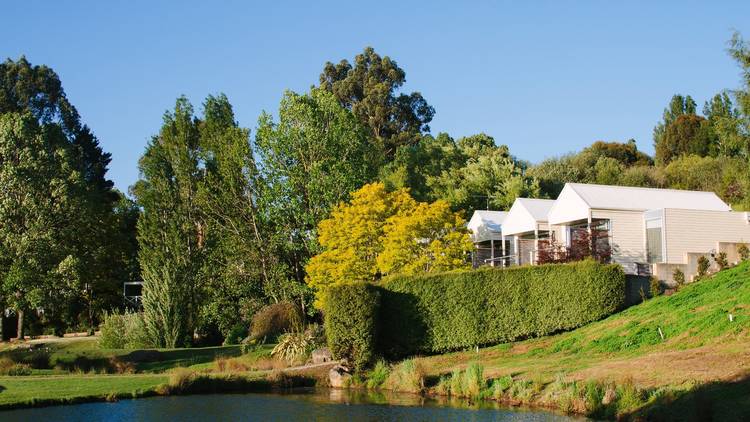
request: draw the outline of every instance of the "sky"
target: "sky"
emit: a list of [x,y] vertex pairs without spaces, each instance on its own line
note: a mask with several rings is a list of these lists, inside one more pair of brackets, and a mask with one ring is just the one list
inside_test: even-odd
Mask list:
[[261,111],[275,113],[284,90],[304,92],[316,83],[326,61],[351,60],[367,46],[395,60],[406,73],[405,92],[419,91],[436,110],[431,133],[447,132],[455,138],[483,132],[509,147],[513,155],[532,162],[578,150],[597,140],[637,140],[638,148],[653,154],[652,131],[673,93],[690,94],[700,104],[721,90],[739,88],[739,69],[725,51],[734,29],[750,37],[750,1],[698,2],[531,1],[525,2],[388,1],[368,2],[338,1],[209,2],[91,1],[61,2],[25,0],[5,3],[0,31],[0,57],[16,59],[24,54],[32,64],[47,64],[59,74],[68,97],[112,157],[109,176],[123,192],[138,179],[137,161],[177,97],[185,94],[197,109],[208,94],[226,93],[241,125],[254,131]]

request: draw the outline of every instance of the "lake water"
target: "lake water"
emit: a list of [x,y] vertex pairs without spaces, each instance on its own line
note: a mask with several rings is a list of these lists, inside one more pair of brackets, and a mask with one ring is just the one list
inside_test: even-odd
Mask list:
[[478,406],[470,405],[462,401],[440,401],[412,395],[389,395],[333,390],[317,390],[283,394],[233,394],[160,397],[132,400],[124,400],[113,403],[94,403],[15,410],[0,412],[0,420],[5,422],[16,421],[199,421],[219,420],[228,421],[307,421],[487,421],[581,421],[587,419],[565,416],[538,410],[510,409],[489,403]]

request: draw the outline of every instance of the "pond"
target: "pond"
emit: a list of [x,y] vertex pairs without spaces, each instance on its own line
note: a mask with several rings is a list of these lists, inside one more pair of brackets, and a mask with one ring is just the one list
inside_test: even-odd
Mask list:
[[204,421],[208,420],[283,421],[312,420],[317,421],[485,421],[581,421],[585,418],[567,416],[544,411],[502,407],[493,403],[485,403],[480,406],[470,405],[465,402],[428,399],[413,395],[378,394],[319,389],[280,394],[228,394],[158,397],[134,400],[124,400],[113,403],[91,403],[5,411],[0,413],[0,421],[21,421]]

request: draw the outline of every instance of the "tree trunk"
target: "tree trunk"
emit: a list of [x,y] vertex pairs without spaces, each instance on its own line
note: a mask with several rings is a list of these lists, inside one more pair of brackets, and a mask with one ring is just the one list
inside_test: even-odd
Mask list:
[[17,310],[17,339],[19,340],[23,340],[24,338],[23,325],[24,315],[24,311],[22,310]]

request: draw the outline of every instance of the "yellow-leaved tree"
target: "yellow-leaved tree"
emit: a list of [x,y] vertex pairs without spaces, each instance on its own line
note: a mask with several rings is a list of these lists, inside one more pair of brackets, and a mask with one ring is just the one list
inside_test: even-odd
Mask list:
[[351,194],[351,201],[336,206],[329,217],[318,225],[318,239],[323,251],[311,259],[306,267],[306,281],[316,292],[316,307],[322,308],[325,301],[326,288],[331,285],[354,282],[373,281],[386,274],[411,273],[448,270],[467,267],[466,255],[472,246],[464,226],[464,221],[458,214],[451,212],[447,203],[441,200],[431,204],[416,202],[405,189],[388,192],[383,183],[373,183],[364,186]]

